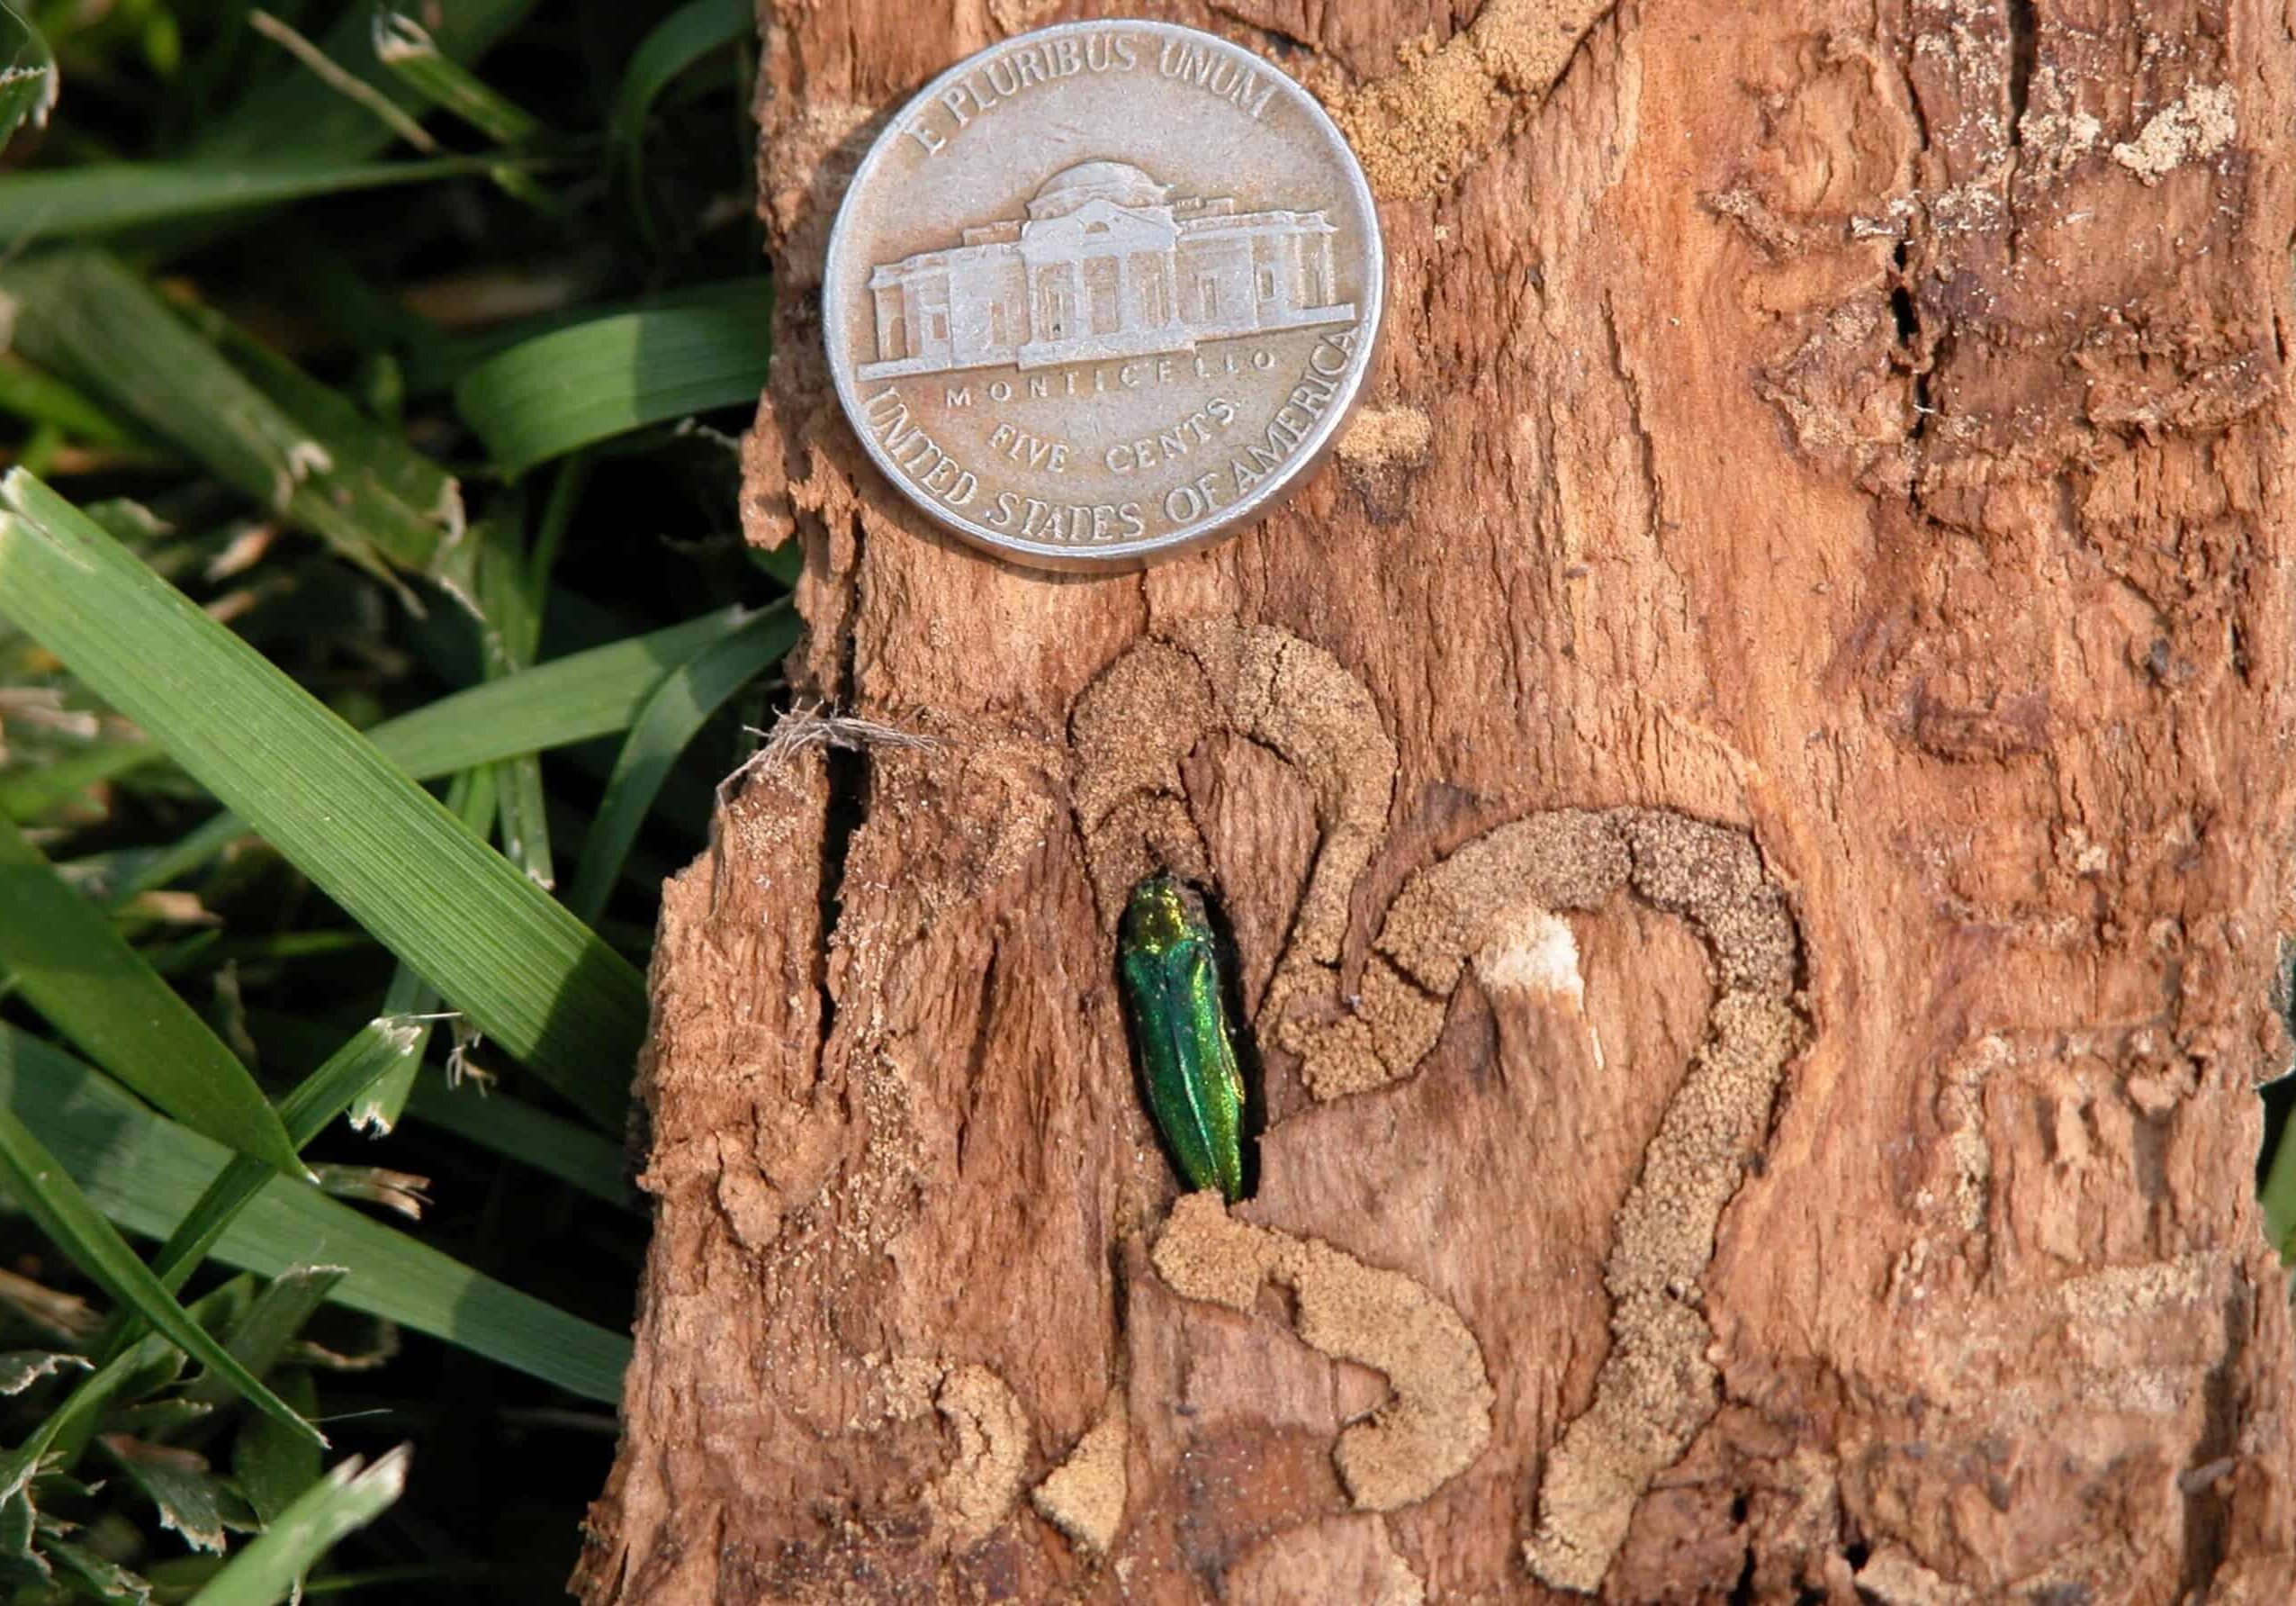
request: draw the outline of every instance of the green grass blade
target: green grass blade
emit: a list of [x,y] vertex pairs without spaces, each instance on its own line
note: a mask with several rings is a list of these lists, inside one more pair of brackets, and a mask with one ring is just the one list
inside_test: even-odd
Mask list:
[[106,913],[70,887],[14,824],[0,818],[0,968],[14,972],[24,998],[93,1060],[183,1123],[266,1166],[301,1176],[302,1168],[284,1125],[247,1069],[206,1024],[118,933]]
[[[337,1116],[404,1067],[409,1074],[420,1059],[431,1024],[405,1018],[400,1011],[419,1006],[401,996],[428,990],[403,968],[386,997],[384,1015],[365,1025],[281,1101],[278,1114],[297,1150],[309,1143]],[[151,1259],[153,1274],[170,1293],[176,1292],[204,1259],[239,1212],[261,1191],[271,1172],[244,1157],[233,1157],[206,1187]],[[131,1318],[116,1318],[109,1332],[92,1348],[108,1360],[142,1336]]]
[[2283,1259],[2296,1259],[2296,1122],[2282,1125],[2261,1193],[2263,1222],[2267,1240]]
[[364,1470],[356,1457],[340,1463],[320,1482],[294,1501],[265,1532],[248,1544],[191,1599],[194,1606],[270,1606],[293,1592],[302,1575],[343,1538],[374,1520],[403,1493],[411,1447],[402,1444]]
[[[415,972],[401,964],[394,972],[384,998],[384,1021],[404,1024],[402,1030],[393,1033],[396,1042],[393,1053],[343,1105],[327,1114],[346,1113],[353,1128],[378,1137],[393,1131],[423,1062],[437,1022],[428,1017],[437,1013],[438,997]],[[464,797],[450,796],[449,806],[463,814],[467,807]]]
[[77,1598],[95,1601],[101,1606],[150,1606],[154,1594],[149,1581],[91,1547],[50,1533],[41,1539],[42,1551],[58,1567],[86,1588]]
[[107,906],[117,910],[145,891],[161,888],[221,854],[235,842],[249,834],[246,822],[227,811],[212,817],[172,844],[137,862],[134,868],[110,887],[106,894]]
[[[400,1323],[590,1399],[611,1403],[629,1352],[628,1340],[496,1281],[302,1182],[274,1177],[215,1242],[214,1259],[270,1277],[319,1258],[348,1269],[332,1301]],[[86,1065],[38,1039],[0,1024],[0,1105],[44,1139],[96,1208],[131,1232],[163,1238],[176,1227],[229,1157],[219,1146],[144,1108]]]
[[550,594],[550,584],[566,533],[588,486],[594,459],[588,454],[576,454],[562,461],[554,475],[528,555],[528,589],[535,600],[534,613],[538,620]]
[[537,754],[528,752],[497,763],[496,788],[501,851],[538,886],[547,890],[555,888],[554,866],[548,822],[545,794]]
[[419,22],[399,11],[382,10],[374,15],[372,39],[374,55],[421,102],[446,112],[499,143],[511,146],[531,140],[544,131],[539,120],[505,97],[439,49],[437,40]]
[[[530,582],[518,520],[488,520],[476,552],[475,590],[480,610],[485,678],[491,682],[505,680],[531,666],[540,628],[540,614]],[[501,851],[539,887],[551,889],[555,880],[545,789],[537,751],[530,749],[499,762],[493,766]]]
[[[510,757],[513,744],[545,750],[626,731],[664,674],[707,643],[743,627],[745,617],[740,609],[727,607],[690,621],[562,657],[500,681],[471,688],[370,728],[365,733],[378,749],[417,780],[432,779]],[[114,907],[140,892],[161,887],[212,859],[250,829],[238,816],[227,813],[213,817],[148,860],[110,890]]]
[[416,779],[431,779],[510,756],[516,751],[549,749],[626,730],[665,675],[706,645],[743,628],[746,615],[729,606],[692,620],[551,661],[505,679],[466,689],[380,725],[366,733],[380,751]]
[[66,383],[10,355],[0,357],[0,411],[32,423],[50,424],[84,441],[96,444],[116,446],[127,443],[128,435],[103,409]]
[[[398,433],[385,429],[338,392],[313,378],[210,308],[193,307],[187,319],[241,374],[313,438],[332,459],[332,468],[312,477],[304,494],[324,499],[330,521],[376,536],[376,544],[409,567],[425,567],[439,547],[458,542],[464,533],[464,514],[459,483],[432,459],[410,448]],[[289,511],[309,518],[300,503]]]
[[284,510],[298,483],[326,460],[323,447],[234,371],[143,282],[106,252],[87,250],[52,254],[0,273],[0,291],[7,297],[12,348],[153,429],[227,483],[269,508]]
[[643,194],[643,141],[649,113],[661,93],[692,65],[713,51],[754,34],[757,24],[752,0],[694,0],[657,23],[632,55],[618,87],[608,132],[617,157],[627,165],[634,184]]
[[54,58],[43,36],[11,6],[0,5],[0,147],[4,147],[18,129],[27,124],[43,128],[59,97],[59,80]]
[[[367,1024],[282,1102],[281,1115],[297,1149],[308,1143],[337,1115],[402,1059],[419,1034],[416,1024],[383,1017]],[[271,1174],[241,1157],[230,1159],[177,1223],[150,1263],[156,1278],[173,1293],[204,1259],[240,1211],[261,1192]],[[124,1331],[105,1348],[108,1354],[136,1335]]]
[[88,1368],[92,1364],[80,1356],[59,1351],[30,1349],[17,1349],[0,1353],[0,1394],[15,1395],[45,1378],[60,1375],[65,1367]]
[[618,754],[598,815],[583,847],[579,871],[567,903],[586,924],[599,918],[640,828],[673,763],[705,722],[724,702],[788,651],[799,633],[795,618],[784,609],[760,614],[740,630],[705,646],[680,668],[665,677],[633,726]]
[[[437,1022],[425,1018],[436,1013],[440,1001],[436,992],[410,968],[400,965],[386,990],[383,1011],[386,1020],[405,1023],[404,1043],[393,1061],[371,1078],[347,1105],[352,1127],[374,1135],[385,1135],[396,1127],[427,1053]],[[468,828],[481,836],[495,813],[497,773],[491,766],[460,771],[450,783],[446,806]],[[318,1116],[320,1124],[332,1119],[335,1110]]]
[[606,318],[655,311],[696,302],[713,304],[722,293],[722,282],[694,285],[673,285],[647,294],[580,304],[563,305],[443,338],[408,352],[405,372],[408,395],[428,397],[449,392],[467,373],[500,354],[542,337]]
[[[368,112],[305,69],[284,69],[200,134],[195,149],[210,159],[263,160],[282,149],[293,149],[302,159],[316,162],[348,162],[386,148],[393,135]],[[438,49],[453,59],[473,63],[533,9],[534,0],[455,0],[455,4],[426,9]],[[410,91],[374,59],[369,7],[344,6],[335,23],[316,41],[330,60],[407,109],[418,104]]]
[[13,347],[163,439],[258,503],[295,521],[372,568],[383,559],[422,571],[463,531],[462,504],[455,481],[331,392],[210,313],[204,335],[109,253],[87,249],[50,254],[0,274],[0,289],[13,307]]
[[13,621],[61,659],[88,687],[162,743],[178,764],[257,829],[374,937],[417,970],[488,1035],[608,1130],[618,1131],[647,1006],[642,980],[629,964],[467,829],[383,754],[229,630],[213,621],[35,477],[16,470],[0,484],[0,595]]
[[418,1081],[404,1108],[417,1120],[453,1132],[470,1141],[572,1185],[602,1202],[623,1209],[644,1210],[642,1199],[627,1180],[628,1157],[621,1147],[578,1125],[507,1094],[447,1087],[438,1078]]
[[[268,1282],[232,1327],[226,1346],[254,1375],[266,1379],[289,1345],[347,1275],[343,1268],[304,1264],[293,1268]],[[220,1404],[221,1398],[212,1378],[200,1378],[183,1393],[185,1399]]]
[[115,1416],[98,1442],[105,1458],[155,1508],[161,1528],[174,1530],[196,1551],[220,1556],[226,1547],[226,1521],[245,1530],[254,1526],[253,1516],[206,1466],[203,1458],[186,1458],[177,1451],[122,1433]]
[[732,281],[670,305],[599,319],[545,334],[497,354],[464,374],[455,389],[457,407],[505,474],[515,477],[538,463],[634,429],[729,405],[753,403],[764,380],[770,338],[771,303],[765,280]]
[[[276,1521],[295,1500],[323,1475],[318,1448],[281,1430],[269,1418],[250,1412],[234,1438],[231,1464],[233,1475],[256,1512],[267,1526]],[[283,1373],[275,1386],[278,1393],[306,1417],[317,1416],[319,1406],[315,1386],[308,1370],[294,1368]]]
[[106,163],[8,175],[0,184],[0,238],[17,245],[62,239],[82,239],[142,225],[239,212],[322,195],[474,176],[490,176],[509,158],[493,156],[446,157],[398,162],[332,165],[233,162]]
[[325,1439],[266,1388],[246,1367],[186,1314],[85,1194],[78,1184],[14,1113],[0,1111],[0,1181],[50,1240],[87,1276],[121,1304],[132,1308],[160,1334],[215,1373],[259,1410],[323,1444]]
[[0,817],[28,825],[90,788],[121,777],[166,756],[157,744],[139,741],[111,741],[24,772],[0,775]]
[[[14,1500],[53,1454],[59,1466],[68,1467],[95,1432],[112,1401],[122,1393],[144,1394],[172,1385],[181,1374],[181,1354],[163,1338],[152,1335],[113,1357],[77,1381],[70,1394],[15,1447],[0,1457],[0,1500]],[[230,1280],[184,1307],[186,1314],[206,1331],[213,1331],[252,1303],[256,1279],[244,1276]],[[318,1448],[300,1428],[274,1424],[281,1433],[315,1452]],[[0,1073],[6,1069],[8,1044],[0,1041]],[[273,1420],[256,1412],[249,1420],[268,1421]]]

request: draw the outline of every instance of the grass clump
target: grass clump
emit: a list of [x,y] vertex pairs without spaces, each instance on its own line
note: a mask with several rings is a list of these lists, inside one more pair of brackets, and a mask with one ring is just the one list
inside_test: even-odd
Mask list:
[[621,1149],[659,876],[703,841],[712,783],[740,762],[796,634],[782,581],[740,540],[732,442],[762,385],[771,308],[753,230],[749,8],[706,0],[676,10],[481,0],[444,7],[54,3],[0,8],[0,1586],[12,1601],[275,1601],[293,1588],[439,1601],[549,1598],[572,1564],[582,1507],[604,1477],[644,1223]]

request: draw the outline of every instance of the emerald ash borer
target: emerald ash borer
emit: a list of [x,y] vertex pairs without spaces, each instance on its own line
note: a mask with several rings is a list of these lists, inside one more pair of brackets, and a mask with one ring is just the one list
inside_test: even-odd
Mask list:
[[1120,930],[1119,969],[1150,1112],[1184,1179],[1194,1189],[1217,1187],[1231,1204],[1245,1194],[1243,1148],[1247,1101],[1214,933],[1202,896],[1172,876],[1159,872],[1142,880],[1131,892]]

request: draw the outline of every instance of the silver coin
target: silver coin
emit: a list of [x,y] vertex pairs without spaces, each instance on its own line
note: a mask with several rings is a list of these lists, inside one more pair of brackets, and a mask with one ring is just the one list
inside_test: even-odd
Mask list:
[[1059,569],[1131,567],[1204,543],[1259,517],[1317,465],[1340,430],[1373,358],[1383,294],[1383,254],[1373,197],[1352,151],[1312,96],[1262,59],[1211,34],[1171,24],[1128,20],[1062,24],[1014,37],[968,59],[933,81],[896,116],[860,163],[833,226],[822,296],[827,353],[843,408],[870,455],[897,489],[947,528],[1014,561]]

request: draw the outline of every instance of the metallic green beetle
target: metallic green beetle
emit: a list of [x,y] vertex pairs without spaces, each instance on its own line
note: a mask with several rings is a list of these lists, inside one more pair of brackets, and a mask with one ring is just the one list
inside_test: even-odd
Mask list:
[[1243,1196],[1244,1083],[1229,1028],[1212,933],[1201,896],[1168,874],[1159,872],[1141,881],[1131,893],[1120,933],[1119,967],[1144,1074],[1150,1112],[1190,1186],[1198,1189],[1216,1186],[1231,1204]]

